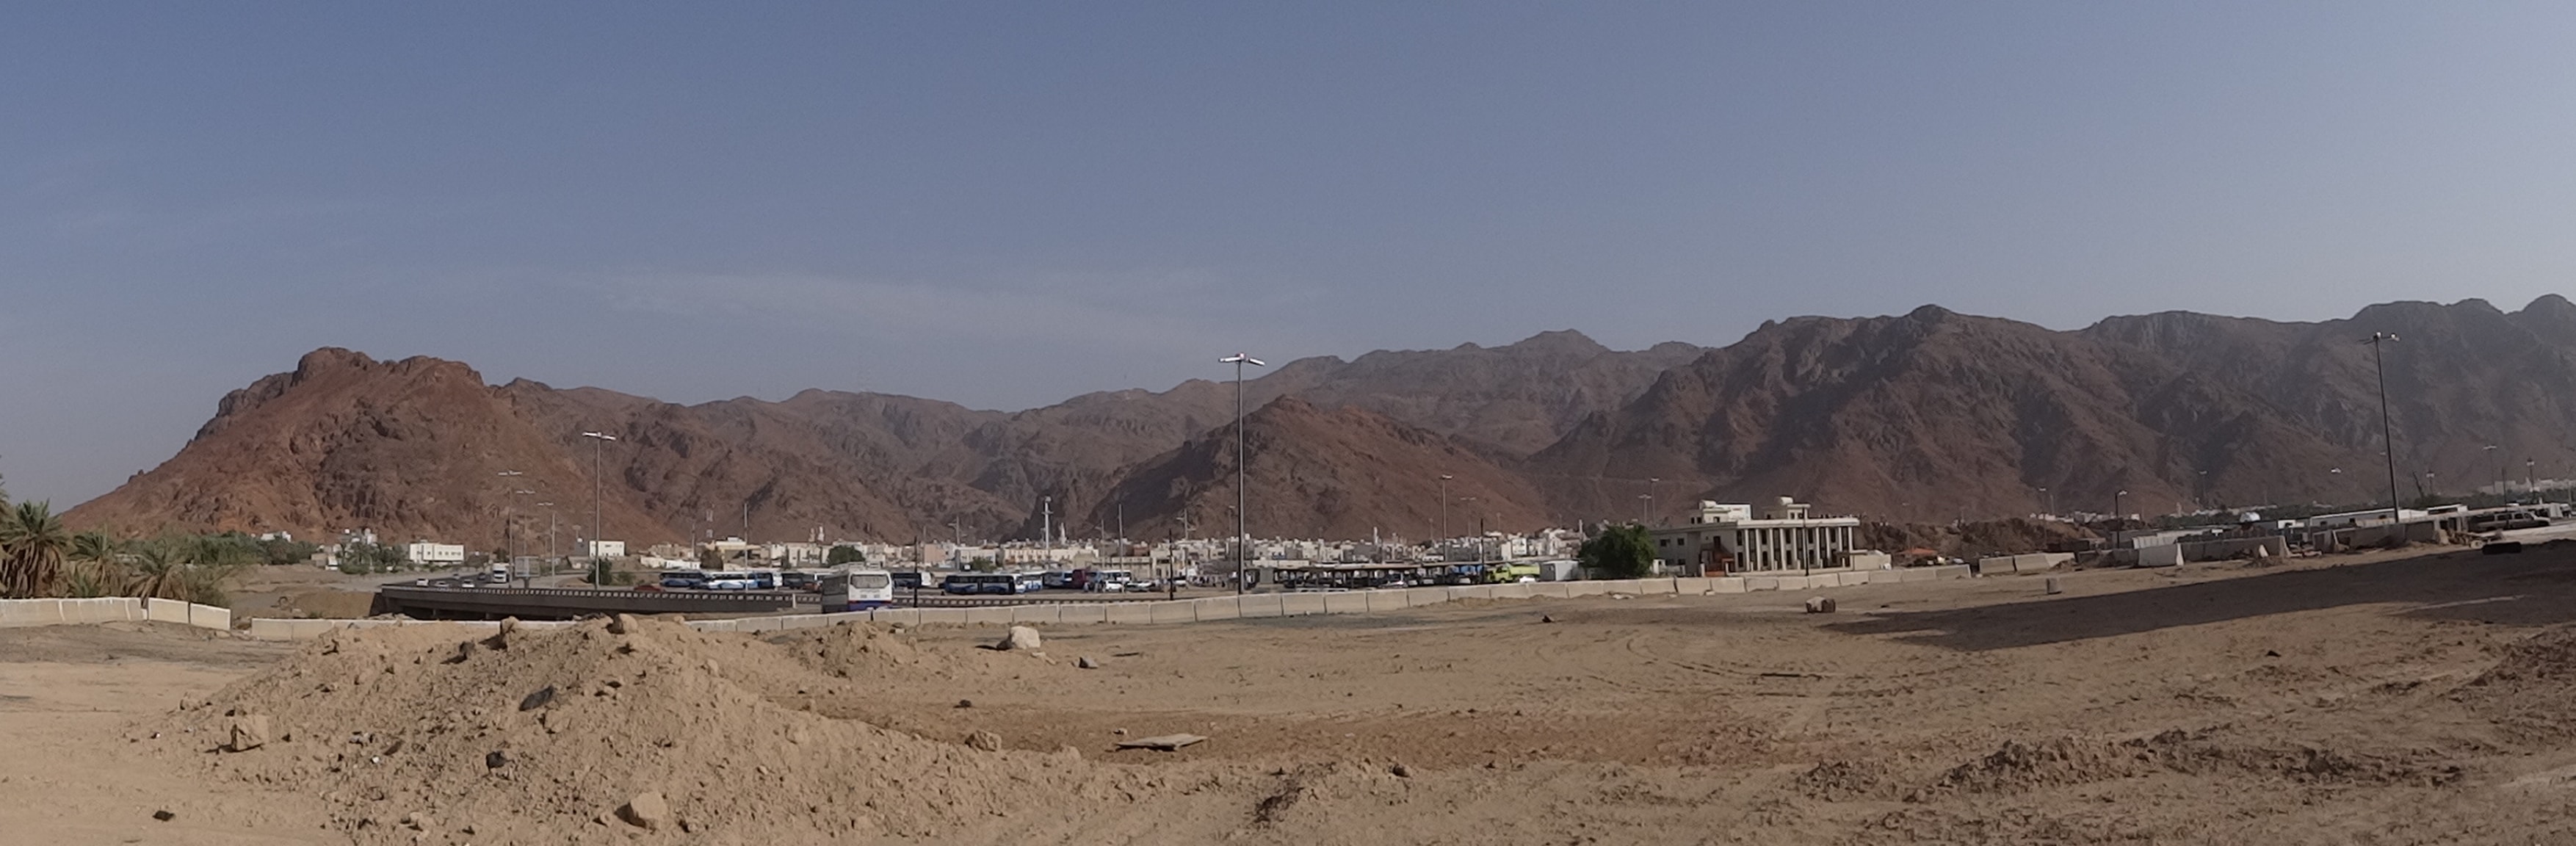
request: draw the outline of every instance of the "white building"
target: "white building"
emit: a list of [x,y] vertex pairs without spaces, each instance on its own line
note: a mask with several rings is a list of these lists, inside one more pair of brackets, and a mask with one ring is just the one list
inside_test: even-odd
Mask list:
[[465,546],[458,544],[444,544],[422,541],[405,545],[405,557],[415,565],[435,567],[461,565],[465,559]]
[[585,556],[595,558],[606,557],[610,558],[623,557],[626,553],[626,543],[619,540],[595,540],[587,542]]
[[1649,529],[1659,564],[1705,574],[1779,572],[1850,567],[1849,556],[1855,550],[1859,520],[1853,517],[1810,517],[1808,505],[1783,496],[1756,513],[1753,505],[1703,501],[1684,526]]

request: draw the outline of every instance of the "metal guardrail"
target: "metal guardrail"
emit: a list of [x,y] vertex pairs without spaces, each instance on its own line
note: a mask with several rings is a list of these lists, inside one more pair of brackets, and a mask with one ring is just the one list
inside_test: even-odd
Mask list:
[[483,615],[513,615],[528,618],[565,618],[608,613],[754,614],[794,610],[795,605],[789,595],[769,593],[646,591],[588,588],[557,588],[439,587],[408,585],[384,585],[378,589],[378,604],[405,613],[420,612]]

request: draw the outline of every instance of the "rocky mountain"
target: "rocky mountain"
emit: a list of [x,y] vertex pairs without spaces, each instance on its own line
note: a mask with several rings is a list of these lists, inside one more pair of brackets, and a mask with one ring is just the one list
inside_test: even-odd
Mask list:
[[[1297,359],[1246,383],[1252,515],[1259,534],[1364,537],[1372,529],[1415,538],[1437,528],[1438,475],[1450,474],[1457,529],[1565,524],[1652,512],[1670,519],[1697,498],[1804,497],[1828,511],[1916,521],[2076,510],[2157,513],[2193,503],[2358,502],[2385,496],[2371,332],[2400,335],[2385,351],[2403,492],[2471,489],[2510,476],[2575,477],[2576,305],[2553,294],[2510,314],[2482,301],[2374,305],[2345,320],[2297,323],[2179,313],[2116,317],[2073,332],[1925,307],[1902,316],[1776,320],[1723,349],[1674,344],[1621,353],[1571,332],[1548,332],[1512,345]],[[565,547],[589,525],[596,489],[610,535],[638,541],[744,534],[757,538],[1035,537],[1041,501],[1094,533],[1123,515],[1133,537],[1230,524],[1232,385],[1195,379],[1166,391],[1114,390],[1009,414],[914,397],[810,391],[776,402],[745,398],[685,406],[593,388],[560,389],[524,380],[493,387],[464,364],[421,358],[387,362],[328,348],[224,398],[214,418],[170,461],[67,515],[79,526],[285,529],[309,536],[352,527],[497,546],[504,531],[534,539],[553,518]]]
[[[1547,526],[1551,519],[1543,496],[1529,482],[1449,437],[1353,406],[1326,410],[1293,395],[1276,399],[1247,416],[1243,436],[1244,489],[1249,493],[1247,530],[1258,536],[1440,538],[1444,519],[1455,534],[1481,528],[1525,530]],[[1079,525],[1099,527],[1126,525],[1129,537],[1228,536],[1234,529],[1236,449],[1231,425],[1201,435],[1128,471]]]
[[2182,313],[2115,318],[2072,332],[1924,307],[1904,316],[1857,319],[1804,318],[1766,324],[1742,341],[1670,370],[1629,406],[1588,419],[1523,465],[1562,512],[1617,513],[1654,477],[1668,490],[1725,499],[1794,493],[1832,511],[1914,520],[2035,512],[2040,510],[2157,513],[2194,503],[2353,502],[2386,497],[2377,387],[2367,336],[2379,331],[2401,336],[2386,349],[2402,494],[2468,489],[2533,472],[2564,477],[2572,471],[2567,423],[2576,403],[2576,308],[2553,294],[2509,315],[2480,300],[2371,306],[2349,320],[2287,323]]
[[[558,389],[526,379],[491,387],[464,364],[424,358],[382,362],[343,349],[309,353],[293,373],[273,375],[231,395],[179,456],[70,514],[79,524],[142,531],[168,527],[285,530],[312,537],[365,526],[391,538],[437,537],[497,548],[507,519],[519,538],[540,537],[551,517],[566,550],[587,530],[597,490],[610,536],[645,541],[735,534],[765,539],[1035,536],[1042,498],[1052,497],[1056,515],[1090,513],[1138,467],[1232,421],[1233,386],[1197,379],[1163,392],[1129,390],[1085,395],[1051,406],[1009,414],[895,395],[807,391],[779,403],[746,398],[684,406],[595,388]],[[1300,359],[1245,384],[1247,401],[1257,408],[1289,393],[1393,416],[1473,453],[1503,454],[1552,440],[1575,421],[1633,399],[1667,363],[1684,360],[1699,348],[1670,343],[1642,352],[1613,352],[1575,333],[1557,331],[1504,347]],[[1321,529],[1345,518],[1281,513],[1280,531]],[[616,436],[612,443],[582,437],[593,431]]]

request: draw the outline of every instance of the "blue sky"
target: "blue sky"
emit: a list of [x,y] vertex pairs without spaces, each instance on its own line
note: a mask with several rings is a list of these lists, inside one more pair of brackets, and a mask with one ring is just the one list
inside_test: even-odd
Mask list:
[[168,457],[230,391],[320,345],[465,359],[495,382],[521,377],[692,401],[820,388],[901,392],[1005,409],[1046,404],[1080,392],[1223,375],[1214,358],[1241,347],[1274,358],[1507,341],[1573,327],[1614,346],[1731,342],[1769,317],[1900,313],[1925,302],[2066,328],[2111,314],[2186,309],[2287,319],[2336,318],[2379,300],[2485,297],[2507,308],[2556,290],[2576,263],[2576,5],[2175,3],[1479,4],[19,4],[0,11],[0,466],[14,495],[77,503]]

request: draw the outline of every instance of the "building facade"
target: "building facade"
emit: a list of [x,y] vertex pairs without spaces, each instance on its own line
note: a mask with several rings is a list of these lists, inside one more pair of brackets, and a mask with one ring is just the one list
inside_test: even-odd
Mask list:
[[461,564],[465,560],[466,552],[464,545],[421,541],[405,545],[405,557],[415,565],[431,567],[450,566]]
[[1811,517],[1808,505],[1782,496],[1757,510],[1753,505],[1703,501],[1684,525],[1650,529],[1658,562],[1665,567],[1705,575],[1807,571],[1848,567],[1856,545],[1859,520],[1853,517]]

